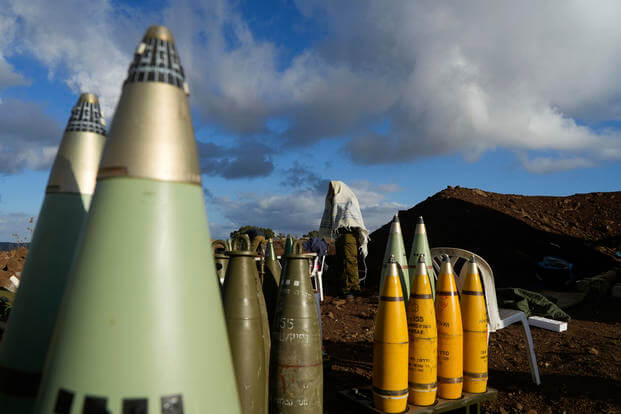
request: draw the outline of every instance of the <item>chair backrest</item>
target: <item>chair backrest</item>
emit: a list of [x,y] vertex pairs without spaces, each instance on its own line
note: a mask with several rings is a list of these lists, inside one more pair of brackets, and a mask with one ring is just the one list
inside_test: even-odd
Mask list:
[[455,272],[457,286],[460,293],[465,276],[465,267],[464,265],[474,254],[480,276],[482,279],[488,317],[488,328],[491,333],[501,328],[501,319],[499,313],[497,300],[493,273],[489,264],[481,257],[467,250],[456,248],[438,247],[431,249],[431,254],[436,275],[439,274],[441,263],[441,256],[445,254],[449,256],[450,260]]

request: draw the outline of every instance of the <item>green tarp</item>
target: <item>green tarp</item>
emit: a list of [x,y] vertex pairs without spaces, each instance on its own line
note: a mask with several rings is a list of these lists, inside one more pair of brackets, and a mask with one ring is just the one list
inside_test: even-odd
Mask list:
[[516,309],[524,312],[527,317],[532,316],[541,316],[560,321],[569,321],[571,317],[553,302],[544,296],[538,293],[519,288],[501,288],[497,290],[497,298],[499,307],[504,308]]

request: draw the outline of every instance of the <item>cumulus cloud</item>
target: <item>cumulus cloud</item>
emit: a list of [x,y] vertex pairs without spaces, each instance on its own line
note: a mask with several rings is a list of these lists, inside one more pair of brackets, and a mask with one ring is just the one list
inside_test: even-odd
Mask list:
[[39,170],[48,168],[53,161],[62,132],[60,125],[44,113],[42,107],[35,103],[12,99],[0,102],[0,174],[11,174],[19,172],[25,169]]
[[6,54],[11,52],[11,46],[15,39],[15,33],[17,24],[15,20],[0,13],[0,91],[13,86],[28,85],[29,81],[20,74],[16,72],[12,65],[6,61]]
[[274,167],[271,157],[272,149],[263,144],[256,142],[249,142],[232,147],[225,147],[209,142],[197,142],[198,146],[201,169],[202,172],[211,175],[219,175],[226,178],[233,179],[250,178],[267,176],[273,171]]
[[[171,9],[167,18],[184,39],[183,45],[193,59],[189,69],[195,93],[193,99],[203,119],[243,135],[265,132],[265,122],[274,116],[287,119],[290,127],[281,134],[287,145],[309,145],[321,139],[351,137],[344,149],[356,163],[370,164],[412,161],[417,158],[458,152],[473,162],[485,151],[500,147],[530,155],[519,158],[528,170],[538,172],[587,166],[596,162],[621,159],[621,135],[616,131],[595,132],[583,123],[621,119],[621,84],[617,80],[621,56],[616,51],[621,32],[615,18],[621,10],[619,2],[607,1],[595,7],[582,1],[541,5],[536,2],[505,3],[471,2],[397,2],[381,5],[371,1],[350,1],[330,2],[321,0],[298,2],[299,10],[322,25],[323,41],[295,56],[283,69],[278,64],[281,56],[275,44],[257,38],[233,7],[223,2],[201,2]],[[388,119],[391,128],[380,135],[368,125]],[[541,159],[540,152],[550,153],[548,168],[532,167],[532,160]]]
[[312,170],[310,167],[306,166],[299,161],[295,161],[293,166],[284,170],[283,173],[283,180],[281,181],[281,185],[296,189],[303,189],[315,191],[317,193],[326,193],[327,191],[330,180],[319,175],[317,171]]
[[[579,1],[541,4],[537,2],[394,2],[309,0],[295,3],[309,21],[320,26],[322,39],[287,59],[280,44],[257,37],[234,4],[223,0],[181,0],[168,4],[162,18],[150,10],[136,9],[108,0],[91,9],[76,0],[64,0],[52,3],[41,0],[25,2],[10,0],[4,14],[10,21],[0,25],[8,28],[10,49],[33,55],[47,66],[51,77],[63,79],[74,91],[90,90],[101,95],[105,112],[110,113],[115,106],[131,54],[145,27],[159,20],[172,27],[192,91],[191,102],[202,123],[214,124],[246,141],[260,134],[278,135],[287,148],[309,145],[323,139],[343,139],[345,152],[358,164],[408,162],[418,158],[458,152],[473,162],[485,151],[501,147],[514,151],[526,169],[537,172],[589,166],[602,161],[621,160],[621,134],[616,130],[595,130],[586,126],[621,118],[621,84],[618,73],[621,57],[617,51],[621,30],[616,18],[621,12],[621,3],[613,0],[598,2],[597,6]],[[205,172],[218,171],[230,178],[267,174],[273,168],[271,159],[260,152],[256,171],[247,171],[247,158],[223,156]],[[0,85],[23,81],[4,60],[0,59]],[[287,128],[279,132],[269,131],[265,124],[272,118],[286,119]],[[388,130],[379,134],[371,125],[387,121]]]
[[[235,198],[228,197],[215,197],[210,191],[206,193],[207,202],[210,206],[219,209],[230,223],[226,225],[218,225],[216,229],[212,228],[212,232],[219,231],[223,236],[243,225],[249,224],[271,228],[279,232],[301,236],[309,231],[318,229],[323,210],[327,188],[327,183],[325,188],[321,189],[301,185],[302,189],[286,194],[279,194],[269,195],[252,193],[239,195]],[[382,185],[376,185],[366,181],[351,182],[350,186],[358,199],[365,224],[368,229],[372,231],[389,221],[391,217],[406,206],[393,202],[386,201],[385,196],[381,191]],[[297,164],[293,170],[304,171],[304,167]]]
[[154,16],[147,11],[141,11],[107,0],[98,3],[96,7],[84,7],[84,2],[77,0],[62,0],[51,2],[43,0],[30,0],[26,2],[17,0],[9,0],[5,13],[6,18],[14,20],[15,32],[13,48],[33,56],[48,68],[48,77],[64,81],[74,93],[91,92],[99,95],[101,105],[105,115],[111,118],[116,105],[132,54],[145,29]]

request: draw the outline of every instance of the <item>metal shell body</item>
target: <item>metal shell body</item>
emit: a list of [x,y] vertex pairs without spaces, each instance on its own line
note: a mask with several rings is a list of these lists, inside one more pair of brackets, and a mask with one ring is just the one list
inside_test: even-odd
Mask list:
[[464,391],[472,393],[483,393],[487,390],[488,368],[488,336],[487,317],[484,294],[480,277],[475,262],[470,262],[465,265],[465,278],[461,293],[461,303],[464,333]]
[[320,334],[317,309],[310,280],[308,256],[301,254],[301,243],[297,242],[293,249],[293,253],[287,257],[287,265],[281,281],[277,311],[272,326],[272,346],[270,380],[270,413],[275,414],[314,413],[319,414],[323,413],[323,365],[321,348],[322,340]]
[[389,261],[388,272],[380,298],[375,320],[374,348],[373,357],[373,393],[374,407],[387,413],[400,413],[405,411],[407,407],[408,391],[408,335],[407,318],[404,298],[398,270],[398,264],[392,256],[393,262]]
[[[186,95],[183,88],[150,78],[162,68],[155,60],[164,52],[150,55],[153,60],[140,67],[150,75],[126,81],[104,153],[89,214],[55,331],[35,409],[35,413],[141,412],[174,413],[241,412],[219,288],[216,275],[201,183],[193,181],[190,172],[198,162]],[[172,50],[164,39],[149,38],[149,31],[143,42]],[[168,32],[163,28],[154,32]]]
[[426,270],[426,265],[422,257],[416,269],[416,273],[413,280],[412,293],[407,306],[407,310],[409,341],[409,353],[408,376],[409,394],[408,401],[412,404],[423,406],[433,405],[436,400],[437,390],[437,332],[435,308],[430,285]]
[[0,344],[0,406],[3,413],[30,413],[38,389],[46,354],[49,348],[55,323],[66,286],[71,265],[78,246],[81,232],[85,223],[95,185],[95,179],[105,139],[104,121],[100,114],[97,96],[90,94],[82,94],[73,109],[51,171],[45,197],[37,221],[22,274],[21,283],[12,309],[8,327]]
[[228,252],[230,259],[222,291],[224,309],[238,387],[243,414],[267,414],[268,406],[269,335],[267,328],[267,315],[264,310],[265,304],[262,297],[262,293],[258,286],[258,273],[254,259],[256,255],[250,250],[236,250]]
[[264,268],[265,272],[262,287],[268,314],[269,326],[272,326],[278,299],[278,293],[281,275],[281,268],[274,250],[272,239],[269,239],[266,248],[265,253]]
[[463,385],[463,333],[461,311],[459,297],[451,264],[448,260],[442,262],[436,295],[436,312],[438,336],[438,394],[440,398],[449,399],[457,399],[461,397]]
[[391,255],[394,256],[398,264],[399,277],[403,292],[403,296],[408,302],[410,295],[410,278],[408,266],[408,262],[398,215],[395,215],[392,222],[383,260],[382,272],[380,278],[380,284],[379,293],[382,293],[384,281],[389,272],[389,260]]
[[410,263],[409,269],[413,271],[410,274],[411,279],[414,274],[419,255],[424,253],[425,257],[425,262],[427,266],[427,273],[429,277],[433,296],[435,301],[437,277],[433,264],[425,225],[422,217],[419,217],[416,227],[411,249],[408,263]]

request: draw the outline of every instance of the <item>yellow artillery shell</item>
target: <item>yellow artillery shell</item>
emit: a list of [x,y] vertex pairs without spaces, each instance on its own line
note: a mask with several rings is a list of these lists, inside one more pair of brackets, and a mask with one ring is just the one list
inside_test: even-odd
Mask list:
[[375,327],[373,365],[373,394],[375,407],[387,413],[402,413],[407,409],[408,387],[408,334],[406,310],[396,259],[392,255],[389,260],[389,271],[386,277],[380,298],[375,320]]
[[461,397],[463,384],[463,333],[461,313],[458,294],[451,264],[446,255],[443,259],[436,294],[436,312],[438,331],[438,393],[440,398],[447,399],[457,399]]
[[486,391],[488,375],[488,346],[487,337],[488,333],[485,300],[480,277],[473,256],[466,265],[464,284],[462,290],[462,301],[464,336],[464,391],[472,393],[482,393]]
[[413,281],[412,291],[407,308],[409,343],[409,355],[408,376],[409,394],[408,401],[412,404],[423,406],[431,405],[436,401],[437,387],[437,331],[434,304],[430,282],[426,271],[425,254],[420,254]]

